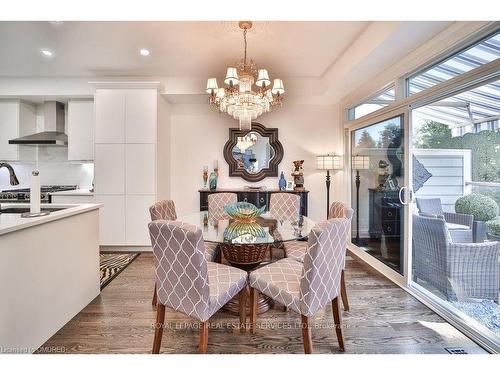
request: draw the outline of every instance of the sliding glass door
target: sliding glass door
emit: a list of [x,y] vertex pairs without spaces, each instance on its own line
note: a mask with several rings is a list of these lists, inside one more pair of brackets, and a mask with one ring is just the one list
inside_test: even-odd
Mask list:
[[355,216],[352,228],[352,242],[361,250],[380,261],[401,275],[405,272],[405,205],[408,195],[405,186],[406,159],[405,154],[405,117],[403,113],[397,113],[392,116],[361,125],[350,132],[351,150],[351,173],[352,179],[351,188],[352,206],[355,210]]
[[500,218],[499,214],[500,194],[500,81],[484,84],[418,107],[412,111],[412,185],[415,197],[412,220],[412,277],[413,285],[422,289],[436,299],[450,312],[469,326],[473,326],[484,334],[492,337],[492,341],[500,342],[500,310],[499,306],[500,270],[499,258],[500,246]]

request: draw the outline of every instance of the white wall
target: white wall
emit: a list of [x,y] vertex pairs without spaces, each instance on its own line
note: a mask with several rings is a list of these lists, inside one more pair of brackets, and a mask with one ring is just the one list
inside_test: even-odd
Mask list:
[[[214,159],[218,159],[220,171],[218,187],[229,188],[240,188],[247,185],[267,186],[269,188],[278,188],[278,177],[265,179],[257,183],[250,183],[238,177],[228,177],[228,166],[223,156],[223,147],[228,138],[230,127],[238,127],[238,122],[225,114],[219,114],[213,111],[205,104],[171,104],[171,177],[171,197],[176,203],[178,216],[199,210],[199,196],[198,191],[202,186],[202,167],[207,164],[212,169]],[[284,149],[284,157],[279,166],[279,172],[284,171],[287,179],[291,181],[292,160],[305,159],[304,168],[305,186],[309,191],[309,216],[316,220],[320,220],[326,217],[326,199],[325,172],[316,170],[316,155],[332,152],[342,153],[342,133],[339,123],[339,116],[337,108],[333,106],[302,105],[297,99],[284,102],[283,107],[256,120],[267,127],[277,127],[279,131],[279,139]],[[341,187],[342,172],[337,172],[332,180],[333,193],[331,199],[344,200],[347,195]],[[168,163],[168,160],[159,160],[160,168],[162,163]]]

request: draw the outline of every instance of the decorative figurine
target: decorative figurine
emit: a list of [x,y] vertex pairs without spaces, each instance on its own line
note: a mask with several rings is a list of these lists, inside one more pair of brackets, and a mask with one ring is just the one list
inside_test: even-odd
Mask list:
[[304,191],[304,183],[303,170],[303,166],[304,160],[296,160],[298,161],[293,161],[294,166],[294,170],[291,174],[294,178],[295,191]]
[[379,184],[377,188],[378,191],[389,190],[387,185],[387,181],[390,175],[389,172],[389,164],[388,162],[384,160],[380,160],[378,164],[378,184]]
[[217,186],[217,176],[215,172],[215,171],[210,173],[209,182],[209,189],[212,190],[216,190]]
[[279,183],[279,190],[281,191],[285,191],[286,189],[286,180],[283,172],[282,171],[280,176]]
[[204,183],[203,187],[206,188],[207,188],[208,174],[208,166],[203,166],[203,183]]

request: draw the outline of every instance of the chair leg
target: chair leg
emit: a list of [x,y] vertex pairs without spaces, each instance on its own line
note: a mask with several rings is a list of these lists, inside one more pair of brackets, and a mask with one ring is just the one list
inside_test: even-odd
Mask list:
[[154,291],[152,301],[152,306],[156,306],[157,304],[157,293],[156,282],[154,286]]
[[304,353],[307,354],[311,354],[312,352],[312,348],[311,329],[309,323],[309,319],[307,316],[301,315],[302,329],[302,334],[304,349]]
[[256,327],[257,305],[257,301],[258,293],[256,289],[250,287],[250,331],[252,334],[255,333]]
[[163,330],[164,329],[165,311],[165,306],[160,304],[157,307],[157,315],[155,329],[153,345],[152,354],[158,354],[160,350]]
[[341,295],[342,301],[344,308],[345,311],[349,311],[349,305],[346,288],[345,279],[345,274],[344,270],[342,270],[341,275]]
[[338,297],[336,297],[332,302],[332,309],[335,326],[335,329],[339,345],[339,351],[344,352],[345,350],[343,337],[342,332],[342,323],[341,312],[339,306]]
[[245,286],[239,293],[239,304],[240,324],[240,332],[245,334],[246,330],[246,304],[247,290]]
[[199,343],[199,353],[204,355],[207,351],[208,341],[208,322],[200,322]]

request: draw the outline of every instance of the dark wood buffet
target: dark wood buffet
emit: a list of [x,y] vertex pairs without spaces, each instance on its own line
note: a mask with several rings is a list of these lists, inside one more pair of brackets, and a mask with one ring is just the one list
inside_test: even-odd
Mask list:
[[200,211],[204,211],[208,210],[208,195],[216,193],[227,192],[236,193],[238,197],[238,201],[243,201],[251,203],[260,208],[264,205],[269,209],[270,194],[284,192],[299,195],[301,199],[301,204],[300,213],[304,216],[308,216],[308,191],[281,191],[277,189],[256,190],[250,189],[221,189],[223,188],[214,190],[204,189],[199,190],[200,196]]

